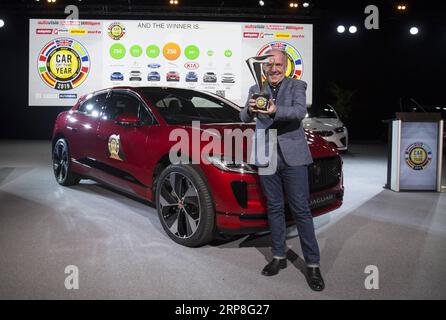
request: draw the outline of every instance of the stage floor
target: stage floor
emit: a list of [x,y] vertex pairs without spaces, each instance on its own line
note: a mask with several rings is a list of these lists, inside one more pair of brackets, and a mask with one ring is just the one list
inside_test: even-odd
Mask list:
[[[302,263],[299,240],[290,229],[288,268],[273,277],[264,277],[259,273],[271,257],[268,235],[246,236],[231,242],[216,241],[210,245],[193,249],[177,245],[165,234],[158,219],[155,208],[104,187],[90,180],[84,180],[78,186],[66,188],[58,185],[52,175],[50,141],[0,141],[0,299],[283,299],[446,299],[446,188],[441,193],[419,192],[398,193],[383,189],[386,179],[386,150],[384,145],[351,144],[349,153],[343,155],[345,192],[344,205],[334,212],[315,219],[322,260],[321,269],[326,282],[326,289],[319,294],[310,290],[301,271]],[[79,290],[65,289],[65,267],[75,265],[79,271]],[[365,289],[366,274],[365,270],[371,264],[379,269],[379,289]],[[443,185],[446,185],[445,172],[443,168]]]

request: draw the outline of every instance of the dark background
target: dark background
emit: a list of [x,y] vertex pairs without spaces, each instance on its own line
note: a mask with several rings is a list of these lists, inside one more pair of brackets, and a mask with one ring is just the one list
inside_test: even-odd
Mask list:
[[[54,121],[58,113],[69,108],[63,107],[28,107],[28,74],[29,18],[65,18],[64,7],[69,4],[76,4],[80,10],[80,19],[152,19],[281,22],[314,24],[313,99],[315,104],[336,102],[329,90],[330,83],[334,82],[344,90],[353,91],[350,114],[346,121],[351,140],[385,140],[386,128],[381,120],[393,117],[395,111],[400,111],[400,98],[405,108],[411,107],[409,98],[413,98],[421,104],[446,107],[446,4],[432,1],[310,1],[311,7],[292,10],[288,6],[289,1],[266,1],[265,7],[259,8],[257,0],[243,1],[180,1],[180,6],[174,7],[168,5],[169,0],[161,1],[124,0],[120,1],[58,0],[56,4],[49,4],[44,0],[37,2],[33,0],[0,0],[0,17],[6,24],[0,31],[0,59],[1,63],[0,88],[0,138],[49,139]],[[366,30],[364,26],[364,10],[367,4],[375,4],[380,10],[379,30]],[[346,32],[338,35],[336,28],[340,23],[347,27],[353,24],[359,28],[355,35]],[[409,9],[404,13],[396,12],[395,7],[398,3],[405,3]],[[409,29],[413,24],[421,30],[417,36],[410,36]]]

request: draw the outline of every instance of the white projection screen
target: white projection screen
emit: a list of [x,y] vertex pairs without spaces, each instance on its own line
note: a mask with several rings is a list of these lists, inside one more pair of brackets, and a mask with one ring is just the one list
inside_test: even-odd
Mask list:
[[246,102],[249,87],[255,83],[245,62],[247,58],[262,54],[270,48],[280,48],[286,51],[289,59],[286,75],[307,82],[307,105],[312,103],[313,28],[312,24],[299,24],[191,21],[129,20],[60,20],[30,19],[29,56],[29,106],[72,106],[83,95],[100,89],[118,86],[159,86],[178,87],[212,92],[220,95],[240,105]]

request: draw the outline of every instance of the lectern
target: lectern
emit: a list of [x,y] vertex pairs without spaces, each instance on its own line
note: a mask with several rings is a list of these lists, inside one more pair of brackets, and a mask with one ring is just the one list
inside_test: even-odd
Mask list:
[[401,112],[396,114],[396,119],[389,121],[389,142],[387,182],[386,187],[395,191],[432,191],[441,192],[442,159],[443,139],[443,121],[440,113],[429,113]]

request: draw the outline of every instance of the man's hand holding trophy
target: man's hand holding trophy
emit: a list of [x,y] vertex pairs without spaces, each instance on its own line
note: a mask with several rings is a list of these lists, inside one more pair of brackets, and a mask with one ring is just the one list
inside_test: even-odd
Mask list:
[[[260,91],[260,92],[253,94],[250,98],[248,102],[249,106],[249,111],[252,113],[261,113],[270,115],[275,113],[276,107],[269,94],[264,91],[264,85],[268,83],[268,72],[263,72],[265,64],[274,64],[274,55],[264,55],[260,56],[252,57],[246,60],[249,69]],[[263,81],[262,73],[264,73],[267,81]]]

